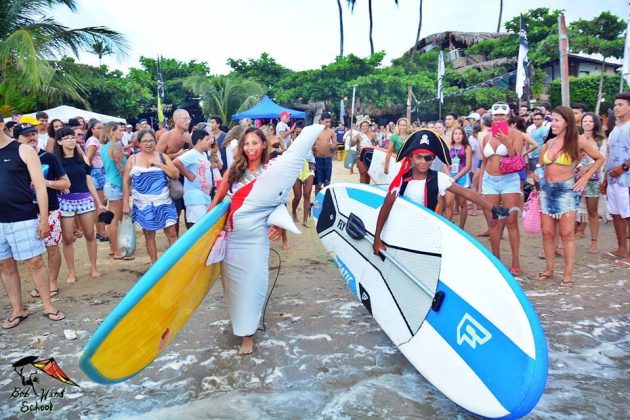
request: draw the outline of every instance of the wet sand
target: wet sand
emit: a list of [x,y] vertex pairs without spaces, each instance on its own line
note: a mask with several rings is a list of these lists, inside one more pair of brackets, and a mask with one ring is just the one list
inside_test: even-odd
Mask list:
[[[121,384],[106,387],[89,381],[77,366],[79,352],[94,330],[149,266],[142,236],[138,240],[137,258],[132,261],[116,261],[107,258],[108,244],[99,244],[99,267],[103,277],[91,280],[83,238],[76,241],[78,283],[65,285],[66,268],[62,266],[59,295],[53,302],[68,315],[65,321],[55,323],[42,318],[42,302],[27,295],[33,287],[25,267],[20,265],[23,298],[31,315],[17,328],[0,332],[0,418],[18,417],[24,400],[34,405],[34,397],[11,398],[15,388],[22,384],[10,364],[25,356],[54,357],[67,374],[82,387],[67,387],[63,398],[53,399],[52,418],[138,417],[155,418],[350,418],[436,418],[471,417],[463,410],[451,402],[415,371],[345,286],[335,266],[327,258],[312,225],[299,236],[289,234],[291,248],[286,252],[275,242],[270,259],[270,281],[281,268],[265,315],[266,331],[258,331],[254,355],[239,358],[237,352],[239,342],[232,334],[225,300],[219,285],[215,285],[191,320],[164,354],[137,376]],[[521,255],[524,274],[519,280],[541,319],[549,347],[549,379],[543,397],[529,418],[625,418],[630,410],[627,394],[630,384],[630,307],[628,295],[630,269],[612,267],[609,260],[588,253],[589,235],[587,239],[577,240],[576,285],[573,289],[558,288],[562,272],[562,259],[556,260],[556,279],[540,283],[526,278],[544,269],[544,261],[537,258],[541,244],[540,237],[522,234]],[[615,242],[612,224],[601,224],[600,252],[611,250]],[[484,217],[469,217],[466,228],[474,235],[486,229]],[[341,163],[335,162],[333,181],[358,180],[358,175],[350,176]],[[40,373],[40,386],[56,389],[58,383]],[[11,309],[4,293],[0,296],[0,310],[5,318]],[[63,329],[76,330],[77,340],[66,340]],[[502,253],[509,258],[509,242],[502,241]],[[166,239],[158,234],[158,249],[163,251]]]

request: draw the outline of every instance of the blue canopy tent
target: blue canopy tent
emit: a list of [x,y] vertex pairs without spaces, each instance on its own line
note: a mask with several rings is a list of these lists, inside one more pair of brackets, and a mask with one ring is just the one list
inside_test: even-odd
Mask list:
[[292,119],[305,119],[306,115],[305,112],[294,110],[280,106],[272,101],[269,97],[265,95],[260,102],[251,108],[243,112],[232,115],[232,121],[241,120],[246,118],[255,119],[276,119],[280,118],[280,113],[284,111],[289,112]]

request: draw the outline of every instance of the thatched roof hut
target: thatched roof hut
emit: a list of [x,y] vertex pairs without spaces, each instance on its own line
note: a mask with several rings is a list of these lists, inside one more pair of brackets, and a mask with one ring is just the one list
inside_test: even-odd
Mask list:
[[448,31],[444,32],[433,34],[419,40],[415,46],[408,50],[410,54],[414,48],[420,53],[428,51],[434,48],[441,48],[446,50],[459,49],[457,48],[465,49],[484,40],[503,38],[509,34],[505,33],[485,32],[469,32]]

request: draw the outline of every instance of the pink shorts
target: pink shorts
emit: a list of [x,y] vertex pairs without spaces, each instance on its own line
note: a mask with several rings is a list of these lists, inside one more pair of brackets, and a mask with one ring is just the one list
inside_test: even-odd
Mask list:
[[47,247],[55,246],[59,244],[61,240],[62,236],[61,221],[61,215],[60,210],[54,210],[49,212],[48,217],[48,222],[50,229],[50,235],[44,239],[44,245]]

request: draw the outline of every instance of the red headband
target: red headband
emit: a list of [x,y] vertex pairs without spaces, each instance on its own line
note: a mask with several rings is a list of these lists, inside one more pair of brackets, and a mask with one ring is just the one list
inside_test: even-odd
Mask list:
[[426,149],[416,149],[410,152],[410,153],[415,155],[416,154],[426,154],[430,155],[434,157],[436,156],[436,154],[430,150]]

